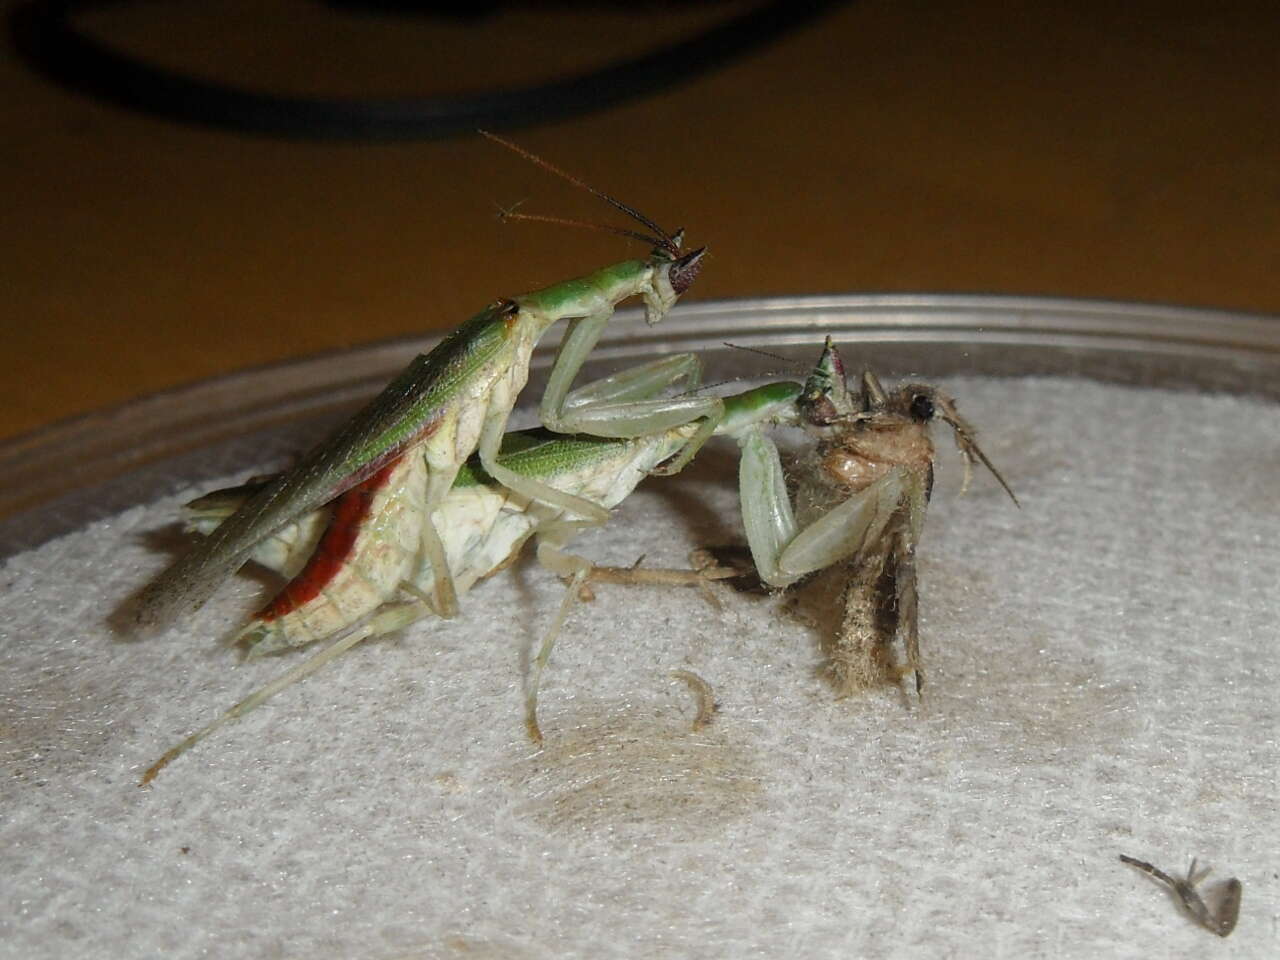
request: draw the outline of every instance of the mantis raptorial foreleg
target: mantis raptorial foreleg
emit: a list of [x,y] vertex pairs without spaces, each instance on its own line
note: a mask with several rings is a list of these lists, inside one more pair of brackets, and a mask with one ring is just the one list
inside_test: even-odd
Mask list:
[[[572,581],[537,656],[528,709],[533,734],[538,681],[579,590],[598,568],[565,550],[574,536],[597,521],[535,497],[517,495],[476,456],[459,470],[429,460],[436,448],[428,444],[389,462],[326,507],[279,526],[256,546],[252,558],[269,568],[294,575],[282,594],[289,602],[264,607],[240,636],[255,650],[272,651],[338,637],[329,647],[252,695],[170,751],[146,773],[149,781],[160,768],[204,737],[371,636],[398,630],[437,607],[436,570],[419,543],[433,484],[446,475],[455,478],[434,515],[450,577],[461,594],[511,562],[529,537],[537,536],[542,564]],[[683,422],[633,439],[549,434],[545,429],[507,433],[496,461],[501,473],[594,505],[602,516],[628,496],[639,482],[708,431],[705,422]],[[582,408],[597,404],[646,404],[674,385],[695,380],[697,361],[683,355],[663,358],[589,384],[564,396],[567,407]],[[778,382],[707,404],[721,432],[736,435],[750,424],[794,422],[799,384]],[[276,482],[271,479],[208,495],[192,505],[191,529],[210,537],[247,502],[257,499]],[[704,582],[717,574],[650,570],[660,582]]]
[[902,495],[905,472],[895,468],[802,528],[796,524],[776,445],[758,430],[753,430],[741,439],[740,486],[741,509],[748,542],[761,579],[775,587],[786,587],[805,576],[858,553],[866,543],[875,541],[883,533]]
[[[723,415],[723,402],[719,397],[689,395],[657,399],[655,394],[682,381],[685,392],[696,388],[700,380],[701,364],[693,354],[679,354],[635,367],[571,390],[572,384],[612,313],[611,305],[597,313],[571,320],[559,347],[540,406],[540,420],[547,429],[560,433],[580,433],[613,438],[630,438],[653,434],[701,419],[700,428],[661,472],[672,474],[684,466],[712,434]],[[608,516],[597,505],[506,469],[496,458],[506,419],[486,423],[479,447],[481,462],[494,478],[521,495],[563,508],[584,519],[602,523]]]
[[[629,437],[655,433],[703,417],[712,417],[723,410],[723,402],[715,396],[698,396],[688,393],[700,384],[701,364],[693,354],[677,354],[630,369],[570,392],[569,386],[598,340],[608,316],[594,316],[572,321],[562,341],[539,410],[541,422],[550,430],[565,433],[581,432],[600,436]],[[656,388],[671,385],[682,378],[686,396],[653,399]]]
[[[695,420],[699,421],[698,429],[675,457],[652,472],[658,475],[669,476],[679,472],[714,433],[725,416],[724,402],[719,397],[694,394],[701,381],[701,362],[694,354],[680,353],[630,368],[575,389],[560,401],[560,410],[552,418],[561,425],[572,425],[582,432],[600,436],[629,437],[663,431]],[[676,387],[681,391],[677,396],[655,399],[660,393]]]
[[[565,394],[563,387],[572,381],[583,360],[574,351],[567,355],[562,351],[554,365],[543,405],[550,397],[557,412],[549,416],[543,411],[544,426],[557,432],[580,432],[594,436],[624,439],[657,434],[700,419],[699,427],[670,462],[683,466],[713,432],[723,416],[724,404],[719,397],[685,395],[671,398],[657,398],[661,392],[677,386],[687,392],[697,386],[700,378],[700,361],[692,354],[677,354],[631,368],[590,383]],[[528,476],[517,474],[498,461],[496,454],[503,437],[497,420],[487,423],[479,447],[481,462],[492,477],[523,496],[559,507],[595,523],[603,523],[609,515],[597,505]],[[565,340],[572,339],[580,321],[574,321]],[[668,465],[654,473],[673,472]]]
[[[265,607],[241,634],[253,654],[338,637],[328,648],[248,698],[165,754],[147,773],[148,781],[168,762],[211,733],[369,637],[400,629],[438,607],[436,568],[419,544],[433,482],[449,474],[455,478],[434,517],[443,536],[443,561],[461,593],[510,562],[530,535],[540,536],[539,558],[553,570],[576,580],[547,639],[537,668],[541,672],[577,591],[593,566],[563,550],[574,535],[595,522],[536,498],[516,495],[475,458],[460,471],[434,470],[426,460],[430,447],[402,456],[348,491],[335,504],[279,528],[253,555],[260,563],[295,574],[281,595],[289,601]],[[687,423],[631,440],[555,435],[539,430],[507,434],[497,463],[504,473],[590,503],[605,517],[656,466],[679,452],[700,429]],[[684,378],[693,364],[689,358],[671,357],[581,388],[594,398],[642,402]],[[200,499],[192,517],[192,529],[210,536],[244,503],[272,485],[269,480]],[[301,565],[298,544],[311,557]],[[318,568],[332,568],[324,580],[317,576]]]

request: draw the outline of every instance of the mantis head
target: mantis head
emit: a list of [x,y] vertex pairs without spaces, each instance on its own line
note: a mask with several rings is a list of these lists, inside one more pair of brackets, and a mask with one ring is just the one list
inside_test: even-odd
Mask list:
[[652,272],[648,290],[643,292],[647,323],[658,323],[697,279],[706,247],[702,247],[687,253],[683,251],[684,231],[666,232],[654,221],[637,210],[519,146],[497,135],[481,130],[483,136],[596,197],[636,222],[647,232],[582,221],[503,211],[503,220],[541,221],[602,231],[647,242],[653,246],[648,262]]
[[667,240],[658,241],[651,253],[649,261],[653,271],[649,291],[644,293],[646,320],[650,325],[659,322],[674,305],[678,298],[690,288],[699,275],[706,248],[701,247],[687,253],[682,252],[683,230],[679,230]]

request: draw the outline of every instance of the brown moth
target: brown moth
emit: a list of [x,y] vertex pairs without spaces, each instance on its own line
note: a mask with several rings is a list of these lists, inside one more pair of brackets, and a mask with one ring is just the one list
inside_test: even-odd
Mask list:
[[[914,675],[917,694],[925,683],[919,643],[916,554],[932,489],[935,452],[928,428],[934,420],[950,425],[965,465],[966,489],[975,459],[988,468],[1013,500],[1015,495],[976,444],[973,428],[958,414],[954,400],[933,386],[910,383],[889,393],[871,371],[862,375],[860,392],[849,391],[840,354],[828,337],[821,358],[796,401],[799,422],[815,441],[795,462],[789,489],[777,449],[760,428],[741,436],[740,496],[748,541],[760,578],[773,587],[787,587],[818,571],[836,568],[843,583],[842,616],[828,647],[831,671],[840,694],[847,695],[894,676]],[[889,653],[896,642],[902,643],[906,662],[895,669]]]

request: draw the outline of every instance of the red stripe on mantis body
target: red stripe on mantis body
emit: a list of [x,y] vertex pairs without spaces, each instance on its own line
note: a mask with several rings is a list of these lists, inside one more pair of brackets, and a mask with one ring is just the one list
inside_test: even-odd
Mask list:
[[313,553],[302,570],[261,610],[255,615],[255,619],[269,622],[287,614],[318,596],[339,572],[352,554],[363,525],[368,516],[378,491],[387,484],[400,459],[397,457],[339,496],[334,503],[332,517]]

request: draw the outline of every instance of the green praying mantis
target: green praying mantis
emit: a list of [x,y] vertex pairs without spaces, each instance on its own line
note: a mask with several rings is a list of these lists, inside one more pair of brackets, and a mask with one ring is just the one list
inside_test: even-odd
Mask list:
[[[291,579],[277,597],[253,617],[238,637],[253,656],[330,639],[332,643],[165,753],[143,776],[148,784],[168,763],[225,724],[241,716],[368,638],[399,630],[434,612],[427,589],[438,574],[421,556],[420,526],[426,521],[422,498],[425,459],[414,452],[353,488],[331,504],[299,517],[257,544],[250,559]],[[506,472],[582,499],[606,514],[624,500],[641,480],[683,453],[695,436],[709,428],[730,436],[796,420],[800,384],[776,381],[718,401],[712,417],[629,438],[553,434],[543,429],[507,433],[496,461]],[[526,722],[532,739],[542,739],[536,718],[538,682],[574,599],[594,568],[590,561],[565,551],[573,536],[596,521],[577,519],[576,511],[511,489],[476,456],[463,467],[437,511],[448,572],[459,594],[508,565],[530,538],[536,538],[539,563],[569,581],[565,598],[536,659],[526,705]],[[271,485],[270,479],[206,495],[190,504],[189,529],[210,537],[246,502]],[[671,363],[669,357],[624,374],[657,383],[654,392],[679,378],[689,363]],[[323,588],[311,590],[320,569],[327,573]]]
[[[264,540],[287,524],[389,469],[413,452],[423,461],[420,537],[422,559],[434,572],[430,603],[443,618],[457,614],[457,597],[435,515],[468,457],[477,452],[484,470],[512,491],[575,513],[580,519],[602,522],[608,514],[597,505],[507,468],[498,457],[507,421],[527,378],[532,350],[541,336],[560,320],[568,321],[540,407],[541,423],[555,432],[583,432],[606,437],[639,436],[700,419],[709,421],[719,408],[717,398],[694,396],[652,400],[653,377],[668,381],[674,366],[690,388],[698,382],[699,366],[689,354],[600,382],[594,389],[571,392],[572,384],[619,303],[637,295],[643,300],[648,324],[658,324],[698,276],[705,248],[684,252],[682,231],[670,235],[645,216],[518,147],[489,134],[491,138],[611,204],[653,232],[616,231],[653,244],[647,258],[623,261],[532,293],[497,300],[461,325],[427,355],[419,356],[359,413],[287,471],[254,493],[211,534],[156,579],[140,596],[135,619],[143,629],[165,626],[200,607]],[[694,435],[667,469],[678,472],[710,433],[710,427]]]

